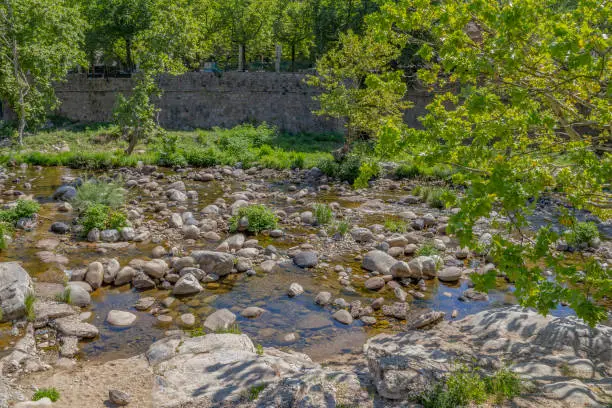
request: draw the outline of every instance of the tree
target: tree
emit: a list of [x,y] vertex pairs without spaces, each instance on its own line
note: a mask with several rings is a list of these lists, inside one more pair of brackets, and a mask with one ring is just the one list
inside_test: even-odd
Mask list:
[[291,71],[295,72],[295,67],[296,53],[299,52],[308,55],[309,49],[313,44],[313,32],[312,27],[313,23],[312,16],[312,11],[310,3],[306,1],[289,1],[282,4],[273,26],[275,38],[290,49],[291,63]]
[[[601,301],[612,297],[612,277],[609,270],[595,259],[587,257],[579,264],[569,262],[553,249],[558,236],[549,226],[530,234],[527,220],[539,198],[545,195],[555,195],[577,209],[583,208],[609,219],[611,197],[608,191],[612,169],[612,158],[604,144],[610,142],[612,115],[609,80],[611,71],[609,25],[611,11],[604,2],[585,0],[563,4],[555,0],[507,0],[492,2],[484,0],[400,0],[387,2],[369,21],[368,33],[391,44],[418,45],[418,55],[428,63],[418,72],[421,82],[437,93],[422,121],[425,130],[386,128],[392,135],[379,139],[379,144],[393,143],[408,148],[416,160],[452,165],[456,172],[452,180],[465,187],[465,194],[456,204],[461,210],[450,219],[450,229],[464,245],[479,246],[473,227],[482,216],[498,218],[506,230],[496,234],[487,249],[495,262],[498,271],[471,276],[478,289],[490,288],[499,272],[515,284],[515,294],[520,303],[546,314],[560,303],[567,303],[588,323],[593,324],[607,317]],[[411,33],[428,31],[436,41],[425,41]],[[575,224],[571,211],[563,221]],[[554,279],[548,278],[543,269],[554,271]]]
[[402,72],[391,69],[391,62],[400,55],[400,48],[388,42],[379,41],[373,36],[366,34],[361,37],[350,31],[340,35],[339,45],[329,52],[317,62],[317,74],[309,77],[309,85],[321,87],[324,91],[317,99],[321,105],[316,114],[343,120],[346,128],[344,154],[348,151],[351,145],[360,135],[375,136],[385,124],[391,121],[397,123],[402,122],[402,113],[411,105],[403,98],[406,91],[406,85],[402,78]]
[[0,5],[0,96],[8,102],[17,114],[19,143],[22,144],[25,129],[28,124],[33,125],[42,120],[48,110],[56,107],[57,103],[52,83],[63,79],[68,71],[83,61],[83,55],[81,50],[84,23],[77,9],[69,6],[64,0],[50,2],[43,0],[4,0]]

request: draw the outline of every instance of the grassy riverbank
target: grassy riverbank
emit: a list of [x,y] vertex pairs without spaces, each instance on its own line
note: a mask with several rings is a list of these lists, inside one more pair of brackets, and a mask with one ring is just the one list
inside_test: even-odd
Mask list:
[[169,167],[178,166],[186,166],[207,167],[217,165],[234,165],[240,162],[246,167],[256,164],[266,167],[278,169],[297,168],[310,168],[322,162],[332,160],[331,151],[342,145],[342,136],[337,134],[304,134],[292,135],[279,132],[269,126],[263,125],[257,126],[243,125],[230,129],[224,129],[185,131],[168,131],[165,138],[157,138],[138,145],[133,154],[128,156],[124,152],[127,144],[116,135],[116,129],[110,125],[97,125],[87,128],[57,129],[42,131],[24,138],[24,146],[13,146],[0,149],[0,163],[12,162],[48,166],[60,165],[75,168],[100,169],[136,165],[139,161],[145,164],[155,164]]

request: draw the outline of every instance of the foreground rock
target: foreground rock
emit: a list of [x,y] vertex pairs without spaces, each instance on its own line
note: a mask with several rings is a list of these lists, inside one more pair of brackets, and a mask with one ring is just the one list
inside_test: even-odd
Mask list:
[[431,331],[414,330],[395,335],[387,334],[378,335],[367,342],[365,349],[370,374],[380,395],[388,399],[402,400],[416,397],[433,386],[438,381],[448,375],[458,363],[472,364],[476,362],[487,372],[511,363],[509,368],[535,384],[534,393],[538,400],[546,400],[546,406],[554,407],[585,406],[604,406],[612,397],[609,380],[612,370],[612,328],[601,326],[592,329],[577,319],[545,317],[518,307],[501,309],[484,311],[453,323],[443,322]]
[[25,300],[29,293],[33,293],[33,283],[28,273],[16,262],[4,262],[0,264],[0,309],[2,312],[0,316],[0,321],[6,321],[19,318],[25,315]]
[[[263,355],[258,355],[252,342],[246,335],[226,334],[210,334],[200,337],[192,338],[170,337],[154,343],[145,354],[156,375],[152,398],[158,407],[258,406],[267,407],[322,407],[343,405],[348,406],[361,406],[361,401],[369,399],[367,393],[362,391],[357,377],[352,374],[325,370],[302,353],[288,353],[273,349],[265,349]],[[250,390],[259,385],[266,386],[252,404],[247,400]]]

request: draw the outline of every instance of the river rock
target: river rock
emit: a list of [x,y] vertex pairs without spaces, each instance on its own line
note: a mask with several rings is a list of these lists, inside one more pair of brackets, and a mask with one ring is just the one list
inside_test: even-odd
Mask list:
[[0,310],[2,310],[2,315],[0,321],[6,321],[19,318],[25,315],[25,299],[29,294],[34,293],[33,283],[28,273],[24,270],[18,262],[2,262],[0,265]]
[[131,395],[125,392],[116,389],[112,389],[110,390],[109,391],[109,401],[113,404],[120,406],[125,406],[129,404],[131,400]]
[[134,322],[138,316],[126,311],[112,310],[108,313],[106,321],[110,324],[114,326],[124,327],[131,326]]
[[83,289],[80,285],[72,284],[75,282],[70,282],[67,286],[64,291],[64,297],[68,296],[67,295],[67,291],[69,291],[70,297],[70,303],[76,306],[83,307],[89,306],[91,303],[91,297],[87,290]]
[[296,265],[302,268],[310,268],[315,267],[318,263],[318,254],[314,251],[301,251],[294,255],[293,260]]
[[373,272],[377,272],[381,274],[389,274],[391,267],[398,261],[386,253],[382,251],[378,250],[372,250],[365,255],[362,262],[362,268]]
[[294,282],[290,285],[287,293],[289,297],[295,297],[303,293],[304,291],[303,287],[299,284]]
[[200,235],[200,230],[197,226],[193,225],[187,225],[183,227],[182,232],[185,239],[199,239]]
[[322,291],[317,294],[315,298],[315,303],[321,306],[325,306],[331,303],[332,295],[330,292]]
[[100,239],[104,242],[116,242],[120,240],[121,236],[118,230],[114,229],[109,229],[105,230],[100,231]]
[[367,279],[364,284],[367,289],[376,291],[381,289],[385,286],[385,282],[384,278],[380,277],[374,277]]
[[154,259],[143,263],[142,268],[143,272],[144,272],[151,277],[155,279],[159,279],[164,277],[168,271],[168,266],[164,260],[160,259]]
[[141,297],[134,306],[137,310],[144,311],[148,309],[154,305],[156,300],[154,297]]
[[346,310],[342,309],[337,311],[332,315],[333,318],[343,324],[348,325],[352,324],[353,320],[353,318],[349,312]]
[[438,278],[440,281],[447,282],[456,282],[461,278],[462,274],[461,268],[457,267],[454,267],[450,266],[452,267],[447,267],[442,269],[438,274]]
[[173,228],[182,228],[183,226],[183,220],[180,214],[176,213],[172,213],[168,222],[169,226]]
[[54,222],[51,226],[50,228],[51,232],[58,234],[65,234],[69,232],[70,230],[70,226],[65,223],[61,222]]
[[91,324],[80,321],[77,316],[62,317],[64,318],[55,319],[52,324],[58,332],[64,336],[74,336],[80,338],[94,338],[98,336],[99,332],[97,328]]
[[120,233],[121,240],[126,241],[132,241],[135,239],[136,235],[134,228],[130,227],[125,227],[121,228]]
[[108,261],[104,266],[104,273],[103,282],[106,284],[110,284],[114,282],[116,277],[118,273],[121,268],[119,262],[113,258]]
[[156,287],[155,283],[148,275],[143,272],[137,271],[132,279],[132,284],[135,289],[141,290],[145,290],[152,289]]
[[132,281],[132,280],[136,274],[136,270],[133,268],[129,266],[125,266],[118,271],[113,283],[116,286],[120,286],[128,283]]
[[202,291],[203,289],[195,276],[191,273],[187,273],[180,278],[176,283],[173,289],[172,293],[175,295],[190,295],[198,293]]
[[52,197],[54,200],[65,201],[69,201],[73,199],[76,195],[77,191],[76,190],[73,186],[64,185],[64,186],[59,187],[54,193]]
[[200,266],[200,268],[208,274],[214,273],[218,276],[226,276],[232,272],[234,265],[235,256],[231,254],[223,252],[197,250],[192,252],[191,255]]
[[102,285],[104,278],[104,267],[102,263],[96,261],[89,264],[85,277],[85,280],[92,288],[94,290],[98,288]]
[[230,250],[238,250],[242,248],[244,244],[245,240],[245,236],[242,234],[234,234],[226,239],[225,242],[227,243]]
[[252,306],[246,308],[242,310],[241,315],[242,317],[249,318],[256,318],[262,315],[265,311],[264,309],[258,307]]
[[229,310],[224,308],[216,311],[209,315],[204,322],[203,326],[211,331],[224,330],[229,328],[236,320],[236,315]]
[[374,241],[374,237],[373,232],[366,228],[354,228],[350,230],[350,234],[351,236],[356,242],[361,243],[366,243]]

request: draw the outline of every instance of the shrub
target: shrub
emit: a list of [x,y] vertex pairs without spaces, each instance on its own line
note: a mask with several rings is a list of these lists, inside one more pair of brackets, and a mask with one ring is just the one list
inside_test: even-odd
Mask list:
[[493,376],[485,378],[485,381],[487,393],[493,396],[496,404],[500,404],[505,401],[513,398],[521,393],[521,381],[518,375],[506,368],[502,368],[496,372]]
[[261,385],[254,386],[250,388],[248,397],[249,401],[255,401],[259,396],[262,391],[266,388],[266,384],[259,384]]
[[0,222],[4,222],[6,223],[13,224],[21,218],[30,218],[40,210],[40,205],[37,201],[30,200],[18,199],[15,207],[7,210],[0,210]]
[[429,256],[438,255],[439,251],[436,249],[432,243],[426,243],[421,246],[421,247],[417,249],[416,254],[418,256]]
[[448,376],[443,384],[437,384],[432,390],[421,397],[421,404],[426,408],[454,408],[464,406],[471,404],[481,404],[487,400],[486,386],[484,381],[476,370],[463,366],[454,371]]
[[390,232],[401,233],[405,233],[407,230],[407,226],[406,222],[402,221],[402,220],[386,219],[384,225],[385,229],[389,231]]
[[260,356],[264,354],[264,349],[262,345],[258,343],[255,347],[256,349],[256,354]]
[[326,204],[319,203],[315,203],[313,206],[315,219],[318,225],[326,225],[330,223],[333,219],[333,213],[331,208]]
[[455,195],[450,189],[442,187],[418,186],[412,190],[413,195],[419,196],[432,208],[436,208],[441,209],[445,208],[447,203],[453,203],[455,200]]
[[363,161],[360,156],[353,154],[347,156],[340,162],[330,158],[323,159],[317,163],[317,166],[322,172],[331,177],[336,178],[342,181],[346,181],[352,184],[359,175],[359,170]]
[[579,246],[586,245],[590,244],[593,240],[599,237],[599,232],[596,224],[592,222],[576,222],[573,227],[567,234],[566,239],[568,244],[574,246]]
[[32,398],[32,401],[36,401],[40,400],[44,398],[49,398],[52,402],[56,402],[60,397],[60,395],[56,388],[42,388],[37,390],[34,394]]
[[35,320],[36,317],[34,309],[34,305],[36,301],[36,296],[32,293],[28,293],[24,300],[26,319],[31,322]]
[[93,180],[88,180],[77,188],[77,192],[72,201],[73,206],[79,210],[82,211],[93,205],[101,205],[113,209],[117,209],[124,205],[126,198],[125,190],[118,183]]
[[238,214],[230,218],[230,231],[234,232],[238,230],[239,221],[242,217],[246,217],[248,220],[248,231],[254,233],[258,233],[262,231],[276,228],[278,224],[278,217],[269,209],[263,205],[249,205],[239,209]]
[[8,246],[7,237],[11,237],[13,232],[13,230],[12,225],[6,222],[1,222],[0,220],[0,249],[4,249]]
[[412,179],[424,175],[420,167],[414,164],[403,164],[396,168],[394,173],[397,178],[402,179]]
[[79,222],[83,227],[86,234],[93,229],[96,228],[100,230],[111,229],[119,229],[128,226],[127,217],[123,211],[119,210],[113,210],[107,206],[100,204],[92,204],[87,207],[80,217]]

